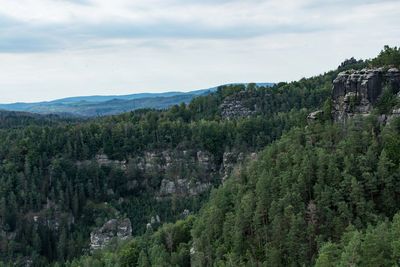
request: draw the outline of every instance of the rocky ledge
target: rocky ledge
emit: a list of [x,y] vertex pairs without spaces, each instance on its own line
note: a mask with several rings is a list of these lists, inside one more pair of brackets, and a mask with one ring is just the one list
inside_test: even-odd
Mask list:
[[161,183],[160,191],[159,193],[162,197],[174,195],[187,196],[195,196],[200,194],[206,191],[211,187],[211,183],[193,182],[187,179],[178,179],[175,181],[170,180],[166,179],[163,179]]
[[132,236],[132,227],[130,219],[112,219],[107,222],[101,227],[91,232],[90,237],[90,247],[92,251],[94,250],[101,249],[108,245],[111,240],[115,238],[121,240],[125,240]]
[[225,119],[231,119],[244,117],[248,117],[254,114],[254,111],[251,110],[243,105],[243,103],[239,100],[234,100],[228,99],[223,102],[220,107],[221,111],[221,116]]
[[370,114],[373,106],[378,100],[385,85],[391,86],[396,93],[400,90],[400,70],[393,68],[386,70],[383,68],[375,68],[373,69],[365,69],[357,71],[352,70],[341,72],[333,82],[332,96],[333,106],[333,110],[332,114],[335,121],[339,121],[343,122],[357,114],[366,115]]

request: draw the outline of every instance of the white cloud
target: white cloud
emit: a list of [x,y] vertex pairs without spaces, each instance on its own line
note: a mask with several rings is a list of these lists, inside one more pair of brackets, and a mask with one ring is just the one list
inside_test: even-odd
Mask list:
[[291,80],[319,73],[335,67],[346,57],[372,57],[386,44],[395,45],[400,43],[400,1],[356,0],[352,1],[336,0],[321,1],[317,0],[249,0],[245,1],[235,0],[112,0],[22,0],[16,1],[0,0],[0,102],[41,100],[73,95],[131,93],[150,90],[186,90],[206,87],[228,82],[269,81]]

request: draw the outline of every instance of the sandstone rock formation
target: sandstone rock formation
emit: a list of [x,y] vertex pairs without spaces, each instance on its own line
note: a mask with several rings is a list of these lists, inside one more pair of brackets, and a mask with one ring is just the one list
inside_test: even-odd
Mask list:
[[[221,176],[223,182],[230,174],[236,164],[242,163],[245,157],[244,153],[232,152],[224,152],[222,163],[218,164],[213,155],[209,151],[191,149],[185,150],[173,150],[150,151],[146,151],[142,154],[136,155],[125,160],[112,160],[107,155],[100,153],[96,155],[95,159],[77,162],[77,166],[90,168],[91,164],[96,164],[99,166],[112,166],[123,170],[130,178],[126,183],[126,189],[131,190],[148,186],[148,182],[147,177],[152,177],[157,176],[161,182],[155,197],[160,200],[173,195],[177,195],[182,197],[198,195],[209,190],[214,182]],[[114,189],[109,189],[107,193],[110,197],[115,195]]]
[[215,171],[215,167],[214,160],[213,156],[209,153],[204,151],[198,151],[197,154],[197,161],[200,166],[206,171]]
[[96,154],[96,159],[97,163],[101,166],[110,166],[112,165],[120,167],[122,170],[126,170],[126,162],[125,160],[121,161],[115,160],[110,160],[107,155],[103,154],[98,154],[97,156]]
[[236,164],[240,164],[244,162],[245,157],[243,153],[229,152],[224,152],[223,156],[223,160],[220,172],[221,172],[222,176],[222,181],[225,181],[229,176],[232,172]]
[[186,196],[188,195],[193,196],[198,195],[204,192],[210,188],[212,183],[193,182],[187,179],[179,179],[175,181],[170,180],[166,179],[163,179],[161,183],[160,191],[159,191],[161,196],[167,196],[175,194],[180,195]]
[[132,227],[130,219],[123,219],[119,220],[113,219],[107,222],[101,227],[91,232],[90,237],[90,247],[92,251],[103,248],[113,239],[116,238],[120,240],[125,240],[132,236]]
[[147,223],[146,228],[147,229],[152,229],[157,227],[161,224],[161,220],[158,214],[156,216],[152,216],[150,220],[151,221]]
[[377,101],[382,92],[385,85],[391,86],[396,92],[400,90],[400,70],[393,68],[386,71],[384,68],[376,68],[374,69],[365,69],[358,71],[351,70],[349,71],[341,72],[333,82],[332,98],[333,102],[333,118],[337,121],[343,122],[357,114],[366,115],[370,114],[373,106]]
[[323,114],[323,111],[319,110],[312,112],[307,116],[307,120],[310,122],[318,120]]
[[127,167],[127,161],[125,160],[120,161],[118,160],[112,160],[105,154],[97,154],[94,159],[95,160],[88,160],[80,161],[76,162],[77,166],[86,166],[90,165],[93,161],[99,165],[100,166],[114,166],[120,168],[120,169],[125,171]]
[[221,116],[225,119],[230,119],[244,117],[248,117],[255,113],[248,108],[244,106],[240,100],[235,100],[227,99],[222,103],[220,107],[221,111]]
[[[147,177],[151,177],[158,176],[161,182],[158,196],[168,196],[173,194],[177,194],[182,196],[195,195],[199,194],[210,188],[211,184],[211,180],[215,179],[215,174],[218,174],[218,168],[213,155],[206,151],[192,149],[186,150],[177,150],[167,149],[169,150],[149,151],[145,151],[141,154],[136,155],[124,160],[112,160],[106,154],[99,153],[91,160],[77,161],[77,166],[83,168],[90,168],[93,163],[99,166],[105,166],[118,168],[124,171],[130,178],[127,182],[126,186],[128,190],[134,190],[141,186],[146,187],[148,184]],[[106,193],[112,197],[115,193],[111,188]]]

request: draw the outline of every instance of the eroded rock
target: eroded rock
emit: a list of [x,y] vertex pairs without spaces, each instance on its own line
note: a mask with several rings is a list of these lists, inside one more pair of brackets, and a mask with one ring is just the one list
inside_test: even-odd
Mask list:
[[323,116],[323,111],[319,110],[317,111],[311,112],[307,117],[307,119],[309,122],[316,121],[321,118],[322,114]]
[[119,161],[117,160],[110,160],[106,154],[97,154],[95,158],[97,163],[101,166],[112,166],[112,165],[120,167],[122,170],[126,170],[126,160]]
[[243,153],[229,152],[224,152],[223,157],[223,162],[221,167],[222,181],[225,181],[229,176],[232,172],[234,168],[236,165],[237,164],[243,163],[245,157]]
[[207,182],[191,181],[188,179],[178,179],[174,181],[172,180],[167,179],[163,179],[161,183],[159,194],[161,196],[179,195],[184,196],[193,196],[198,195],[206,191],[211,187],[211,183]]
[[120,169],[125,171],[127,168],[127,161],[125,160],[120,160],[122,161],[116,160],[110,160],[108,156],[105,154],[97,154],[94,159],[95,160],[91,160],[77,161],[76,164],[78,167],[83,166],[89,166],[93,161],[97,163],[100,166],[114,166],[120,168]]
[[224,100],[220,107],[221,111],[221,116],[226,119],[231,119],[243,117],[248,117],[254,114],[254,111],[251,110],[243,105],[242,101],[233,99],[227,99],[225,100]]
[[333,118],[337,121],[343,122],[357,114],[362,115],[369,115],[373,106],[378,100],[382,92],[385,85],[390,85],[397,93],[400,88],[400,71],[395,68],[390,69],[386,71],[384,68],[376,68],[374,69],[365,69],[358,71],[351,70],[349,71],[341,72],[333,82],[332,98],[333,102]]
[[127,219],[113,219],[108,221],[101,227],[91,232],[90,237],[90,246],[91,250],[101,249],[108,245],[111,240],[115,238],[122,240],[126,240],[132,236],[132,229],[131,220]]

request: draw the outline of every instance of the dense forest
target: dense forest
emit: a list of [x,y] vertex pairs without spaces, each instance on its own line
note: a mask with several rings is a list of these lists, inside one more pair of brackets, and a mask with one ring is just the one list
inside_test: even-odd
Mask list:
[[[165,110],[140,110],[115,116],[86,120],[51,117],[43,118],[24,114],[0,115],[0,235],[0,265],[57,266],[381,266],[395,266],[399,264],[400,246],[400,217],[398,205],[400,201],[400,120],[395,118],[389,125],[378,122],[381,113],[399,105],[397,98],[391,95],[381,98],[372,116],[357,117],[345,124],[334,123],[331,116],[331,94],[332,82],[340,71],[375,66],[400,67],[400,49],[386,47],[375,59],[363,61],[347,60],[335,70],[318,76],[289,83],[279,83],[272,87],[259,87],[254,84],[223,86],[212,94],[195,98],[188,104],[177,105]],[[164,173],[160,170],[161,162],[144,169],[136,161],[155,151],[170,154],[172,158],[179,158],[182,151],[206,151],[217,169],[224,164],[225,153],[234,151],[246,155],[257,152],[256,158],[248,157],[237,165],[222,184],[222,172],[208,171],[196,162],[177,160]],[[134,239],[122,241],[116,240],[103,250],[89,251],[89,233],[111,218],[125,218],[132,220]],[[211,182],[213,189],[196,194],[185,195],[174,193],[163,197],[159,192],[164,178],[175,179],[185,176],[196,182]],[[307,114],[321,108],[324,115],[316,121],[307,121]],[[158,227],[145,227],[150,219],[158,214],[163,220]],[[105,158],[118,164],[100,164],[98,158]],[[188,209],[191,215],[182,215]]]
[[[212,155],[216,165],[221,163],[224,151],[236,150],[245,152],[256,151],[280,137],[282,133],[297,125],[305,125],[306,110],[318,107],[327,97],[333,73],[291,84],[281,84],[273,88],[240,85],[221,87],[215,94],[196,98],[188,105],[183,104],[164,111],[142,110],[111,117],[106,117],[88,121],[73,121],[67,124],[64,119],[34,123],[24,116],[4,117],[4,128],[0,130],[0,215],[3,232],[0,248],[1,258],[7,260],[31,258],[43,264],[53,261],[63,261],[80,255],[88,245],[88,237],[91,229],[116,216],[129,216],[134,226],[134,234],[143,233],[150,217],[158,214],[166,221],[176,220],[185,209],[195,212],[207,196],[178,197],[156,201],[154,196],[162,180],[157,169],[144,172],[130,159],[149,151],[158,151],[201,150],[207,151]],[[222,119],[219,108],[224,99],[238,95],[245,100],[245,105],[252,109],[253,116],[234,119]],[[101,166],[94,161],[97,154],[106,154],[111,160],[128,161],[126,172],[115,166]],[[220,184],[220,176],[208,177],[215,185]],[[48,222],[35,225],[31,222],[38,217]],[[195,179],[201,179],[202,173],[199,169],[197,173],[190,173]],[[136,181],[140,185],[131,189],[126,185]],[[17,125],[26,127],[10,127],[11,119]],[[170,209],[172,200],[177,209]]]

